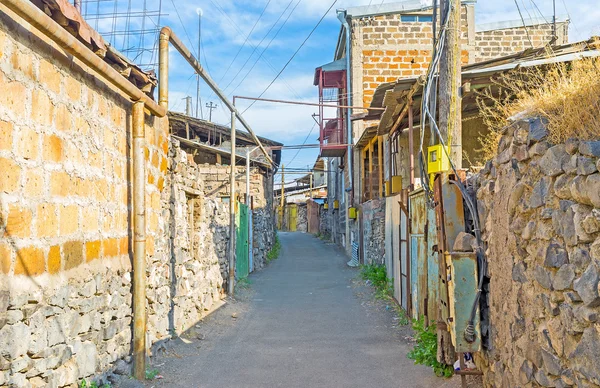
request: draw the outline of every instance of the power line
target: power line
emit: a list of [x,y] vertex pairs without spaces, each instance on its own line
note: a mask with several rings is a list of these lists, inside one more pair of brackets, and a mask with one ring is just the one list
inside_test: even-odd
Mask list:
[[518,3],[517,0],[514,0],[519,14],[529,42],[531,47],[533,47],[533,44],[530,37],[529,32],[527,28],[523,17]]
[[[306,137],[303,142],[302,145],[305,145],[308,140],[308,139],[316,126],[316,123],[314,123],[311,129]],[[287,163],[284,164],[286,165],[290,165],[295,159],[297,157],[299,153],[302,149],[302,147],[300,147],[297,151],[293,158]]]
[[[233,27],[241,34],[243,34],[241,30],[239,29],[237,25],[221,7],[213,0],[211,0],[211,2],[229,21],[232,26]],[[298,94],[285,80],[284,82],[285,84],[291,92],[297,96]],[[265,63],[274,71],[272,72],[276,72],[276,70],[272,64],[265,58]],[[254,46],[251,42],[249,43],[251,47],[255,48],[255,44]]]
[[248,40],[256,27],[263,16],[271,1],[272,0],[268,0],[267,4],[266,4],[258,18],[252,27],[250,31],[246,37],[242,45],[237,52],[233,59],[230,63],[227,68],[224,72],[223,75],[218,82],[219,83],[221,82],[233,64],[248,41]]
[[[290,18],[299,4],[301,0],[298,1],[287,17],[276,32],[267,45],[261,52],[251,67],[234,89],[230,92],[233,93],[237,90],[252,71],[258,62],[263,56],[266,51]],[[239,73],[239,72],[226,87],[227,88],[235,79]],[[288,7],[294,1],[292,0],[288,5]],[[243,66],[240,70],[240,73],[243,68]],[[295,95],[300,98],[297,94]],[[252,57],[250,56],[248,60]]]
[[[175,10],[177,16],[183,29],[186,36],[188,40],[190,45],[191,50],[194,46],[185,26],[176,6],[175,5],[174,0],[170,0]],[[199,53],[196,53],[196,54],[199,59]]]
[[[295,57],[321,23],[329,12],[337,2],[337,0],[334,0],[330,6],[317,23],[305,39],[291,57],[286,63],[280,71],[270,83],[263,91],[258,97],[259,98],[263,96],[279,77]],[[254,101],[241,113],[244,113],[254,105],[256,101]]]

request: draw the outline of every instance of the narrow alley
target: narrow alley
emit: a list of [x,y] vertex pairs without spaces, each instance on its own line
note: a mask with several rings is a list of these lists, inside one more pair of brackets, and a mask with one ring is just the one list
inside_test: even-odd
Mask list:
[[347,257],[332,244],[326,243],[311,235],[300,233],[279,233],[283,248],[280,257],[264,270],[249,277],[251,285],[241,289],[235,301],[228,303],[176,340],[169,343],[152,362],[152,367],[165,378],[146,382],[147,387],[409,387],[459,387],[460,378],[444,379],[435,377],[429,368],[415,364],[405,356],[411,347],[407,338],[409,332],[407,327],[395,327],[392,311],[386,311],[384,303],[375,300],[368,287],[364,287],[357,281],[358,270],[346,266]]

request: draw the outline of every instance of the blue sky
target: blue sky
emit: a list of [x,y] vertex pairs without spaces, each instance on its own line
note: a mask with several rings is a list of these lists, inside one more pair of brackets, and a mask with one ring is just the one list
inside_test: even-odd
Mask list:
[[[161,25],[169,25],[192,50],[196,52],[198,32],[198,8],[202,9],[202,41],[201,62],[228,95],[259,96],[294,53],[334,0],[162,0],[163,12],[167,14],[161,21]],[[317,102],[317,89],[312,83],[315,68],[332,60],[340,26],[335,16],[335,9],[358,5],[377,4],[382,0],[338,0],[321,24],[279,78],[263,96],[271,98]],[[315,107],[301,107],[258,102],[243,115],[258,134],[288,144],[302,144],[311,130],[307,143],[317,143],[318,131],[310,114],[316,113]],[[557,14],[571,17],[570,41],[582,40],[600,32],[597,22],[600,12],[595,0],[570,1],[556,0]],[[170,95],[170,110],[182,111],[186,108],[183,99],[187,94],[196,97],[196,83],[192,69],[175,52],[171,54]],[[519,15],[514,1],[479,0],[476,6],[476,22],[481,23],[518,19]],[[525,17],[548,16],[552,15],[552,0],[517,0]],[[314,163],[318,149],[302,150],[295,158],[296,150],[284,150],[283,163],[288,167],[305,167]],[[207,85],[201,84],[202,105],[209,101],[215,102],[219,107],[213,111],[213,121],[225,124],[229,123],[229,115],[221,102],[208,89]],[[110,20],[101,20],[100,32],[110,29]],[[147,0],[147,9],[157,9],[158,0]],[[142,0],[133,0],[134,6],[141,7]],[[243,110],[250,102],[240,102],[239,107]],[[119,0],[119,7],[126,6],[126,0]],[[204,107],[204,117],[209,115]],[[394,0],[383,0],[390,4]]]

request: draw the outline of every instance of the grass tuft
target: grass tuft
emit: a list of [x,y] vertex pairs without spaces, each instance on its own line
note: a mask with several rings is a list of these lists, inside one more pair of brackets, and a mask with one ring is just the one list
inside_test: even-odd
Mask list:
[[368,281],[375,287],[376,291],[376,297],[379,299],[387,299],[393,295],[393,284],[392,280],[387,278],[387,272],[385,266],[376,264],[367,264],[361,266],[361,271],[360,275],[363,280]]
[[425,327],[424,320],[424,316],[419,319],[413,321],[413,327],[415,334],[416,343],[413,349],[408,353],[407,357],[415,361],[414,363],[431,367],[436,375],[439,377],[451,377],[454,373],[453,366],[443,364],[437,361],[437,336],[435,324]]
[[274,243],[271,249],[267,254],[267,263],[269,263],[279,257],[281,249],[281,244],[278,236],[276,233]]

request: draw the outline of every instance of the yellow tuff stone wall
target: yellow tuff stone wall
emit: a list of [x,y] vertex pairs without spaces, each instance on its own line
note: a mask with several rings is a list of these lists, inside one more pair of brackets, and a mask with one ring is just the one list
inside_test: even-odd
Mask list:
[[[76,384],[82,379],[102,375],[118,360],[129,355],[131,346],[131,216],[132,202],[131,101],[88,68],[51,42],[30,26],[0,6],[0,141],[0,350],[0,386],[59,387]],[[168,163],[168,120],[146,116],[147,204],[148,257],[153,255],[160,214],[160,193],[163,189]]]
[[[129,212],[131,203],[131,102],[101,81],[87,68],[51,43],[21,26],[5,20],[0,35],[0,88],[6,98],[0,105],[0,205],[0,243],[1,261],[0,272],[10,275],[38,276],[45,273],[56,274],[95,260],[109,260],[128,255],[130,234]],[[150,210],[148,217],[149,232],[156,230],[159,192],[163,185],[167,162],[166,119],[147,119],[148,203]],[[153,241],[150,237],[150,254]]]

